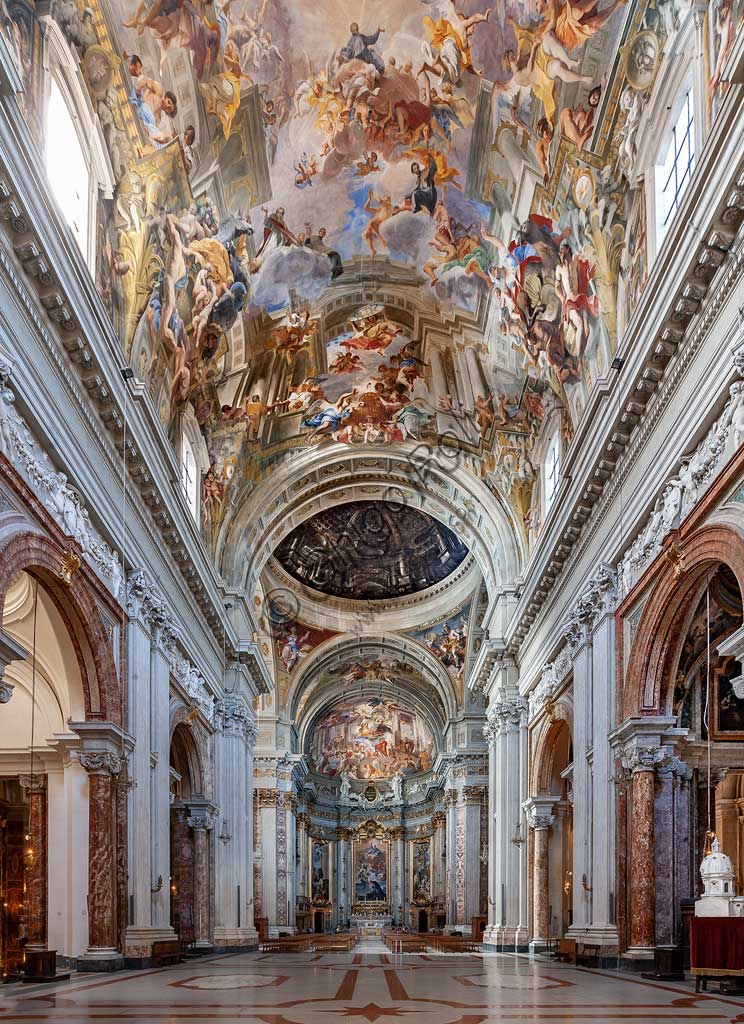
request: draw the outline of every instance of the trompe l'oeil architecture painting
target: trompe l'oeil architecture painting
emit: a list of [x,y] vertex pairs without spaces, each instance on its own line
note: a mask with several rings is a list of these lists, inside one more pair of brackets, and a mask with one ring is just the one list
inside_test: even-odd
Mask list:
[[[47,15],[81,67],[100,145],[96,238],[83,238],[127,361],[153,398],[164,428],[178,446],[183,419],[191,421],[202,453],[202,527],[212,548],[219,548],[232,511],[261,480],[311,445],[433,445],[453,447],[481,479],[513,507],[519,531],[532,538],[540,528],[535,452],[546,416],[557,423],[563,443],[570,441],[597,380],[605,378],[646,278],[648,205],[636,176],[640,123],[665,49],[679,25],[676,0],[641,5],[535,0],[522,4],[383,2],[372,15],[351,10],[346,20],[334,4],[151,2],[83,4],[54,1]],[[39,134],[41,99],[34,87],[41,35],[34,5],[17,0],[6,7],[5,26],[26,88],[24,102],[30,127]],[[725,88],[720,79],[737,16],[731,4],[716,5],[709,13],[710,80],[707,117]],[[376,300],[368,298],[369,281],[385,283]]]
[[[744,319],[744,0],[344,0],[0,0],[0,975],[64,968],[156,967],[160,959],[209,951],[318,954],[325,939],[403,944],[403,928],[427,951],[560,953],[589,966],[664,969],[697,954],[688,917],[739,917],[744,886]],[[494,1016],[489,979],[460,984],[464,1016]]]

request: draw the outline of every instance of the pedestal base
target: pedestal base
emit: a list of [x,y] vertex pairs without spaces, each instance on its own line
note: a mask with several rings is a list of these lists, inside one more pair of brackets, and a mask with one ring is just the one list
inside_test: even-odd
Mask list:
[[174,929],[169,926],[164,927],[144,926],[129,926],[125,934],[125,956],[127,960],[132,959],[138,960],[151,958],[153,944],[157,942],[170,941],[177,941],[178,937]]
[[216,953],[237,952],[258,948],[258,933],[255,928],[229,928],[219,927],[215,928],[213,944]]
[[115,949],[92,948],[87,950],[85,954],[76,960],[76,969],[80,972],[97,972],[106,973],[125,969],[126,964],[124,956]]
[[620,955],[618,965],[619,969],[639,973],[646,971],[653,971],[655,964],[655,952],[654,947],[631,947]]

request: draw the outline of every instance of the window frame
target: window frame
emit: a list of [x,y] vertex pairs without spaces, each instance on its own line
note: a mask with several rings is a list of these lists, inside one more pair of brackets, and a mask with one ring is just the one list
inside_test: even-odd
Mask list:
[[547,517],[554,504],[560,488],[562,468],[560,437],[559,431],[554,431],[545,449],[545,454],[541,464],[542,472],[543,512],[543,520]]
[[[48,14],[40,19],[44,30],[43,87],[43,122],[45,125],[53,81],[55,83],[68,110],[88,172],[88,198],[87,227],[84,248],[75,240],[76,249],[80,252],[92,277],[95,278],[97,241],[98,196],[112,199],[116,183],[99,120],[84,82],[77,57],[73,52],[56,21]],[[59,205],[50,182],[50,194],[62,220],[74,236],[74,232]],[[49,180],[46,168],[46,150],[40,155],[43,172]]]
[[[697,122],[693,84],[689,76],[683,82],[670,111],[665,132],[654,156],[654,229],[657,252],[662,245],[687,192],[694,173],[697,156]],[[665,214],[662,213],[664,195],[674,177],[674,194]],[[668,160],[670,152],[674,155],[670,164]],[[679,174],[680,166],[684,170]]]

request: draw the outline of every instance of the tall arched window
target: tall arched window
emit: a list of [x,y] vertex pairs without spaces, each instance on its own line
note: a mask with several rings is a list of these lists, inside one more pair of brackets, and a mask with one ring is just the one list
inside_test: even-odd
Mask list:
[[561,468],[559,436],[556,432],[552,437],[548,447],[543,465],[544,515],[552,507],[559,488]]
[[181,451],[181,485],[189,510],[195,521],[199,521],[199,472],[196,457],[192,443],[187,436],[183,433]]
[[656,236],[657,246],[661,245],[667,230],[691,180],[695,157],[695,134],[693,96],[692,89],[689,83],[680,95],[678,111],[657,155],[655,171]]
[[91,248],[91,228],[92,184],[90,170],[74,118],[56,77],[52,76],[46,114],[45,137],[45,166],[52,192],[61,212],[77,241],[86,261],[90,262]]

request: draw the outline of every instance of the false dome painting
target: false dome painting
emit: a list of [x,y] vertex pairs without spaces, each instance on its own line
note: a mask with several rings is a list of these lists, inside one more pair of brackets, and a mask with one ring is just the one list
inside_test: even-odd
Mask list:
[[394,503],[369,501],[349,503],[325,510],[299,526],[286,537],[274,552],[274,556],[287,573],[303,584],[330,596],[361,599],[388,599],[417,593],[442,581],[460,566],[468,554],[468,550],[452,531],[424,512]]
[[395,701],[381,698],[368,698],[363,700],[347,701],[338,704],[314,727],[309,751],[312,769],[321,774],[339,777],[343,772],[356,779],[389,779],[399,773],[407,775],[431,769],[434,757],[434,743],[430,730],[416,713],[407,710]]

